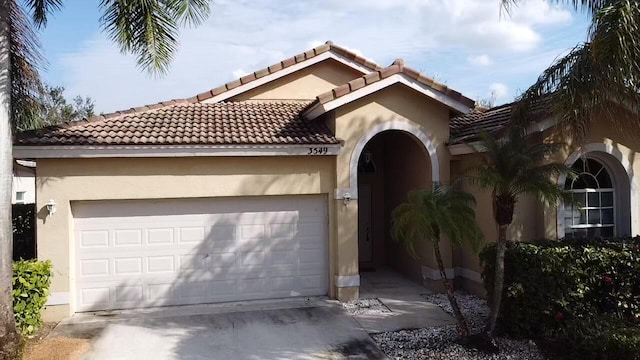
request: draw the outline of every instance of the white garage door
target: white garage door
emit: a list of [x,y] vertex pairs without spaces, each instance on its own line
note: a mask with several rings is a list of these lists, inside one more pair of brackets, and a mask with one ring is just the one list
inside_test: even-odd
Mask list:
[[73,204],[75,235],[75,311],[86,311],[275,298],[322,295],[328,294],[328,244],[326,199],[320,196],[272,197],[100,202],[79,202]]

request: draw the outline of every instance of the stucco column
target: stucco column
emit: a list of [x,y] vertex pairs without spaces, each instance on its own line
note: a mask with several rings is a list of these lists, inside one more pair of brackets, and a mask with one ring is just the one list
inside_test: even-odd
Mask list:
[[336,266],[336,274],[334,283],[336,288],[337,299],[341,301],[347,301],[359,298],[359,291],[360,281],[358,263],[358,201],[354,199],[345,204],[345,200],[335,200],[336,210],[337,237]]

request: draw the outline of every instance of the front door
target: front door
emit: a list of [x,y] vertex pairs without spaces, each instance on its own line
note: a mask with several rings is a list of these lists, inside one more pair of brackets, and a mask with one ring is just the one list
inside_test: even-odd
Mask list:
[[372,231],[371,194],[371,186],[368,184],[361,184],[358,188],[358,215],[359,213],[358,228],[359,260],[360,268],[371,268],[373,265],[373,236]]

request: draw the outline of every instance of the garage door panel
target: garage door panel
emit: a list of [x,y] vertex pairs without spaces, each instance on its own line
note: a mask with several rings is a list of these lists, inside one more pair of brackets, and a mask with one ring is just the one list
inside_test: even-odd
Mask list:
[[275,197],[73,203],[73,208],[76,242],[76,311],[245,300],[295,296],[325,295],[328,289],[326,200],[322,197],[301,196],[297,197]]

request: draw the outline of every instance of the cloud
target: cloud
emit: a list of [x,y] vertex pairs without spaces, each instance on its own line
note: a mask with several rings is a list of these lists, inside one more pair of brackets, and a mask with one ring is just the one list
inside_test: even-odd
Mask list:
[[500,100],[506,98],[509,94],[509,89],[507,85],[503,83],[492,83],[489,87],[489,89],[494,96],[495,96],[496,100]]
[[249,74],[250,73],[242,69],[238,69],[233,71],[232,70],[232,74],[234,78],[240,78],[244,76]]
[[531,54],[543,44],[542,29],[563,25],[571,21],[571,12],[542,0],[530,0],[509,17],[500,16],[498,0],[315,0],[295,1],[273,0],[219,0],[214,3],[211,18],[200,28],[183,30],[180,36],[180,47],[168,75],[160,79],[152,78],[137,68],[132,56],[123,56],[116,47],[101,34],[96,34],[62,57],[51,61],[51,69],[62,74],[68,93],[94,97],[97,110],[106,112],[174,98],[188,97],[223,84],[245,71],[251,72],[330,40],[375,60],[382,65],[387,65],[400,56],[411,66],[429,73],[436,71],[446,76],[444,71],[430,70],[429,61],[435,61],[444,55],[456,54],[462,65],[471,54],[481,54],[476,64],[482,65],[496,59],[495,54],[508,54],[516,56]]
[[492,59],[488,55],[484,54],[480,55],[474,56],[469,56],[467,60],[471,65],[480,66],[487,66],[492,64],[493,63]]

